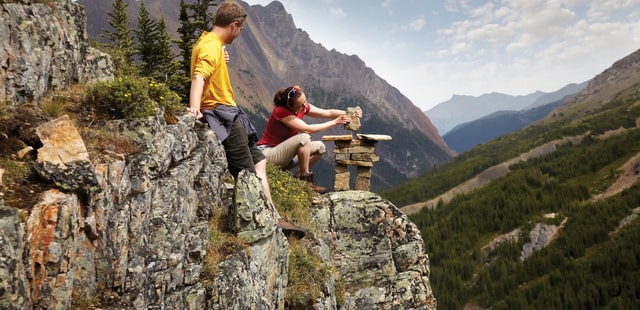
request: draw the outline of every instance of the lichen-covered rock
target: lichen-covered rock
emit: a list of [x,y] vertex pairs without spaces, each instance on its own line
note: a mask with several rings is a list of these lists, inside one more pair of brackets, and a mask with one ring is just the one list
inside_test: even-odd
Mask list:
[[332,250],[333,262],[337,269],[337,280],[343,282],[347,288],[347,295],[342,309],[436,309],[436,300],[431,289],[428,276],[430,272],[428,256],[424,251],[422,238],[419,229],[395,206],[374,193],[363,191],[343,191],[329,194],[330,209],[316,212],[319,224],[323,225],[326,232],[325,240]]
[[86,19],[83,6],[70,0],[52,1],[51,5],[37,1],[21,1],[21,3],[1,3],[0,18],[0,38],[4,38],[0,47],[0,88],[8,101],[20,104],[41,98],[47,91],[65,89],[73,84],[113,79],[114,66],[109,56],[93,48],[89,44],[86,29]]
[[10,310],[32,309],[31,291],[31,287],[27,277],[30,268],[29,261],[26,257],[29,253],[28,248],[27,236],[24,223],[21,218],[18,210],[5,205],[1,198],[0,201],[0,308]]
[[249,245],[249,249],[230,256],[218,266],[219,270],[209,289],[211,297],[207,301],[207,309],[223,310],[228,309],[254,309],[259,310],[284,309],[286,292],[288,280],[287,273],[289,252],[287,240],[281,232],[277,230],[270,235],[264,237],[258,241]]
[[35,166],[36,170],[44,179],[55,183],[58,188],[68,191],[81,193],[85,196],[89,196],[92,192],[96,192],[100,190],[98,186],[93,164],[91,162],[85,145],[78,131],[67,115],[63,116],[38,126],[36,131],[43,145],[38,151],[38,161]]
[[29,255],[31,267],[29,274],[32,290],[32,298],[36,307],[43,309],[65,309],[70,308],[74,291],[81,292],[83,296],[96,296],[97,284],[95,280],[95,273],[93,245],[86,234],[78,233],[83,231],[84,222],[82,216],[83,209],[77,195],[64,193],[54,189],[46,192],[41,196],[41,200],[32,210],[27,221],[27,233],[29,237]]
[[255,173],[244,170],[240,172],[236,182],[234,199],[229,218],[231,219],[231,229],[236,232],[241,239],[248,243],[254,243],[273,234],[277,230],[276,222],[279,217],[278,213],[274,206],[266,200],[262,191],[262,185]]

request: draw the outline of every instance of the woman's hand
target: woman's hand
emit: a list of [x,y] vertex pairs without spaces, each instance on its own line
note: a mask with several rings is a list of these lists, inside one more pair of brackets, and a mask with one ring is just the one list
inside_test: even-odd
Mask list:
[[334,123],[335,125],[346,124],[351,122],[351,118],[346,115],[341,115],[334,119]]
[[356,106],[354,110],[355,112],[355,116],[359,118],[362,118],[363,112],[362,114],[362,109],[358,106]]

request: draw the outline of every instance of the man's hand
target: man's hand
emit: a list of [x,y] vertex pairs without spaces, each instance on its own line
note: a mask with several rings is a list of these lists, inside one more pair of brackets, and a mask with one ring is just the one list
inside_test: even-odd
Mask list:
[[226,46],[223,45],[222,48],[224,54],[225,62],[228,63],[230,59],[230,57],[228,51],[226,50]]
[[194,114],[194,115],[196,119],[201,119],[203,116],[200,110],[191,107],[187,107],[187,111]]

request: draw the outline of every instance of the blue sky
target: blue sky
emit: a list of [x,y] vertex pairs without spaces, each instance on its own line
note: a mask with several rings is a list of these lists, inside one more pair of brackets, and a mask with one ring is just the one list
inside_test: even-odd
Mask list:
[[[640,0],[438,0],[279,0],[291,15],[297,27],[307,32],[313,41],[346,54],[357,55],[382,78],[398,89],[422,110],[427,110],[455,95],[479,96],[486,93],[499,92],[511,95],[524,95],[537,91],[552,92],[568,84],[587,81],[611,66],[616,61],[640,49]],[[271,1],[266,0],[244,0],[250,4],[268,5]]]

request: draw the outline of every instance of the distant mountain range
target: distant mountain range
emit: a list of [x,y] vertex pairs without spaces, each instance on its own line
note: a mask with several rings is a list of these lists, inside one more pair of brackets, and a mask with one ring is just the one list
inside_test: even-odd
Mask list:
[[[293,19],[280,2],[275,1],[266,6],[250,5],[238,0],[247,9],[248,17],[243,32],[227,49],[231,53],[230,72],[238,103],[247,110],[259,131],[263,130],[273,105],[272,100],[274,92],[283,86],[300,85],[304,89],[310,102],[321,107],[342,109],[353,106],[360,106],[364,112],[360,133],[392,135],[392,140],[376,144],[376,153],[381,157],[373,169],[371,184],[374,191],[391,186],[424,173],[436,166],[447,161],[454,155],[426,115],[397,89],[382,79],[357,56],[343,54],[326,48],[312,40],[306,32],[295,27]],[[97,1],[81,0],[86,9],[89,37],[98,40],[104,29],[109,29],[107,12],[111,10],[114,0]],[[146,0],[145,4],[152,17],[164,16],[169,32],[178,28],[179,0]],[[334,177],[332,143],[327,143],[328,155],[312,170],[323,185],[333,185]],[[129,5],[129,19],[134,26],[138,14],[139,2],[134,0],[125,0]],[[337,127],[329,131],[314,135],[317,140],[323,135],[351,134]]]
[[519,96],[513,96],[495,92],[482,95],[478,97],[470,96],[455,95],[449,100],[443,102],[424,112],[438,129],[440,135],[446,135],[449,131],[462,124],[488,116],[495,112],[508,111],[516,112],[534,108],[548,104],[576,93],[586,86],[586,82],[578,84],[570,84],[554,92],[548,93],[538,91],[531,94]]
[[[574,95],[587,86],[587,81],[580,84],[571,84],[553,93],[547,93],[539,97],[530,106],[518,111],[498,111],[472,121],[460,124],[450,130],[443,136],[449,147],[459,153],[461,153],[477,145],[491,140],[505,134],[515,131],[546,117],[552,110],[561,105],[564,100]],[[464,110],[459,110],[460,115],[466,112]],[[504,101],[509,101],[506,96]]]

